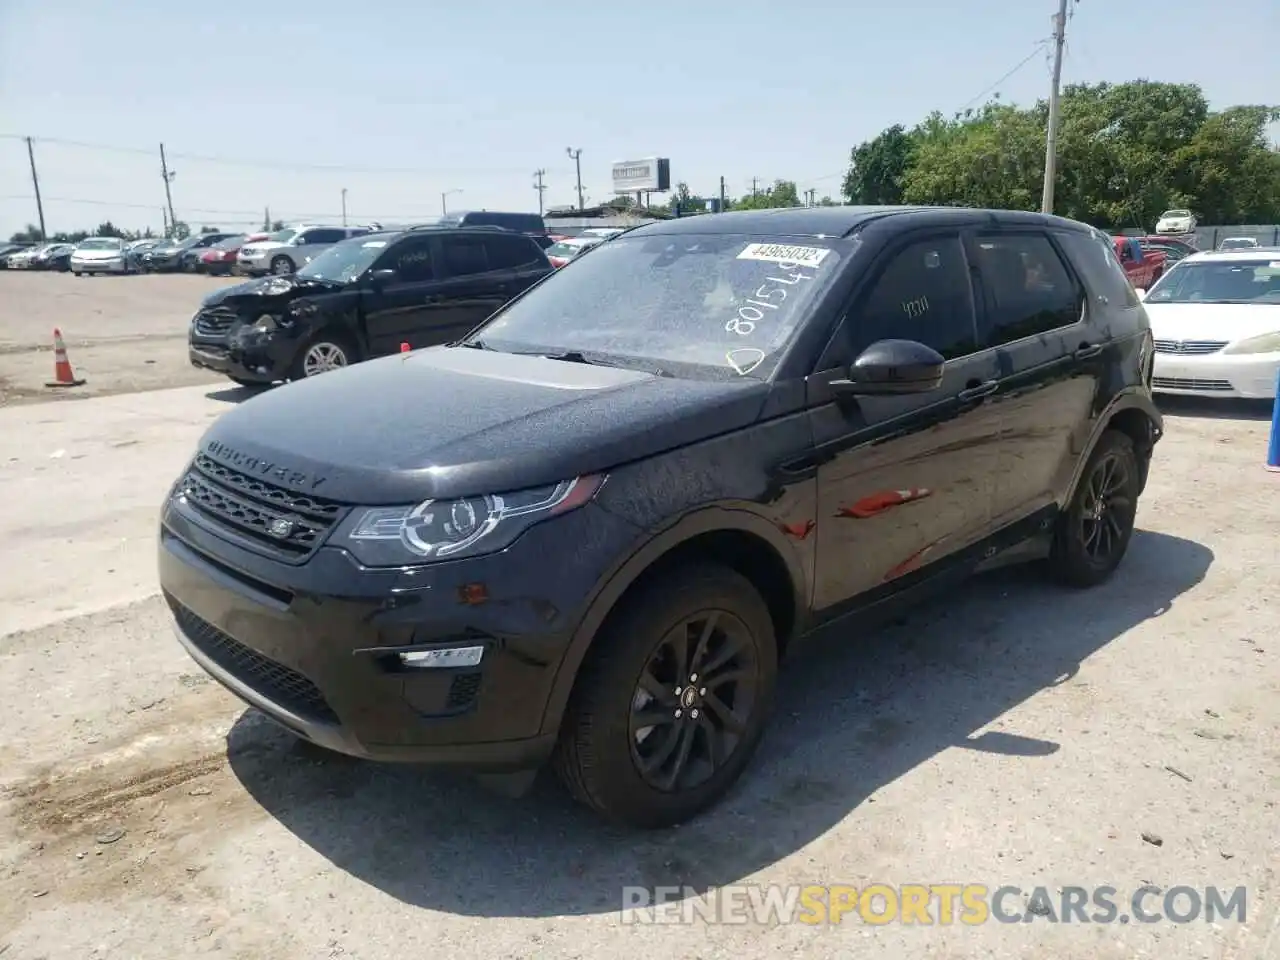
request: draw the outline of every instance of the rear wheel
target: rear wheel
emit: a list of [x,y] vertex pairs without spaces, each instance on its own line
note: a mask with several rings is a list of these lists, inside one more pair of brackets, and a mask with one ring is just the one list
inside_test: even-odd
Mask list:
[[578,677],[554,758],[555,771],[574,797],[615,822],[639,828],[659,828],[681,823],[718,802],[739,778],[759,744],[772,706],[777,666],[776,638],[768,608],[750,582],[734,571],[715,565],[682,566],[626,599],[597,639]]
[[270,265],[270,270],[273,275],[285,275],[292,274],[295,270],[294,264],[288,256],[282,255],[278,255],[271,260]]
[[1059,580],[1074,587],[1091,587],[1108,579],[1123,559],[1134,531],[1138,498],[1142,487],[1140,466],[1130,436],[1110,429],[1103,434],[1090,457],[1070,504],[1059,518],[1049,560],[1050,572]]

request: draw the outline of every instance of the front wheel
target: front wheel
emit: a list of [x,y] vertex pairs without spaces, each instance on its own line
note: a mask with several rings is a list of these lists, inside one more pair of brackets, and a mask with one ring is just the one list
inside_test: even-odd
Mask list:
[[345,367],[357,361],[358,357],[355,350],[346,338],[338,335],[322,332],[312,338],[302,349],[294,362],[289,379],[298,380],[311,377]]
[[1142,484],[1139,464],[1131,438],[1118,431],[1108,430],[1102,436],[1090,457],[1069,505],[1059,518],[1049,559],[1049,568],[1055,578],[1071,586],[1084,588],[1097,585],[1108,579],[1123,559],[1135,528],[1137,504]]
[[578,677],[554,758],[555,771],[573,796],[610,820],[632,827],[661,828],[684,822],[721,800],[739,778],[758,746],[772,707],[777,667],[776,637],[768,608],[750,582],[735,571],[716,565],[694,565],[672,571],[625,600],[596,640]]
[[292,274],[295,270],[294,264],[288,256],[282,255],[278,255],[271,260],[270,265],[270,270],[273,275],[287,275]]

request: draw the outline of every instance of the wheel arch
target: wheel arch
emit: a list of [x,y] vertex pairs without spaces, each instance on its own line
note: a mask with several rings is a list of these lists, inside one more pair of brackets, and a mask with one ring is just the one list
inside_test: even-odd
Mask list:
[[581,668],[594,643],[627,598],[638,589],[684,563],[700,561],[719,563],[745,576],[760,593],[773,619],[780,657],[800,629],[806,607],[805,586],[807,580],[798,558],[775,525],[752,511],[714,506],[687,516],[650,539],[606,579],[587,607],[560,663],[543,718],[542,733],[555,733],[559,728]]
[[1163,434],[1163,418],[1151,397],[1134,389],[1119,395],[1098,419],[1082,455],[1078,458],[1064,503],[1071,503],[1088,461],[1101,438],[1109,430],[1118,430],[1133,441],[1140,468],[1140,493],[1144,490],[1148,479],[1151,456],[1155,445]]

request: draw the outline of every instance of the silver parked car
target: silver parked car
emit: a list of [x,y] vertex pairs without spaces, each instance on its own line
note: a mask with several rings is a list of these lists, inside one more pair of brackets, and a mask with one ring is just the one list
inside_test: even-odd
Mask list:
[[70,259],[70,271],[77,277],[87,274],[102,273],[124,274],[129,272],[130,266],[125,249],[125,241],[115,237],[90,237],[80,242],[72,253]]
[[268,239],[246,244],[240,248],[237,258],[237,265],[242,273],[252,276],[261,276],[266,274],[285,275],[295,272],[337,242],[369,233],[370,227],[347,227],[313,224],[300,224],[285,228],[271,235]]

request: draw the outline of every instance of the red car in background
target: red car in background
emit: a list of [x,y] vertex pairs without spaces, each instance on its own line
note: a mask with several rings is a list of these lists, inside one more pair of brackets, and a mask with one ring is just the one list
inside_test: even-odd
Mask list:
[[199,271],[211,275],[230,275],[234,272],[240,247],[245,244],[267,239],[271,234],[260,232],[227,238],[211,247],[200,256]]
[[1148,290],[1164,273],[1167,267],[1168,255],[1161,250],[1143,247],[1137,238],[1124,236],[1112,236],[1114,252],[1131,284],[1135,289]]

